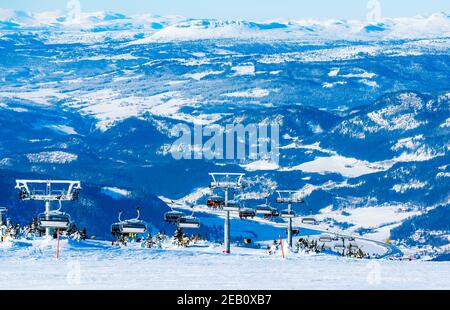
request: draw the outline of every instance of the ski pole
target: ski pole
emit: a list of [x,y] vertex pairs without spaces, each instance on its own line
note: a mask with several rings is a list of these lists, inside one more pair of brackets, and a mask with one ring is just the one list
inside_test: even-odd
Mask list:
[[59,255],[60,239],[60,230],[58,227],[57,232],[57,247],[56,254],[56,258],[59,259]]
[[280,243],[282,254],[282,258],[284,259],[285,258],[283,244],[282,239],[280,234],[279,239],[280,239]]

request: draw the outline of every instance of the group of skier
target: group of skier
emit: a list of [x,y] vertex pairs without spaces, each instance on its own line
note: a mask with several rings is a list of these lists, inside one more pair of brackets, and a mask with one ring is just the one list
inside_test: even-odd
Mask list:
[[18,238],[21,233],[22,233],[22,229],[19,224],[13,224],[11,220],[8,219],[5,223],[1,223],[0,230],[0,238],[2,242],[9,240]]
[[172,239],[172,244],[182,247],[186,247],[190,244],[194,244],[204,239],[198,234],[190,235],[185,234],[182,230],[183,229],[178,228],[175,232],[175,233]]
[[311,240],[308,238],[299,238],[296,243],[295,246],[296,252],[307,253],[320,253],[324,251],[325,249],[325,244],[319,245],[319,242],[316,240]]
[[[24,238],[41,237],[45,231],[39,227],[39,223],[37,218],[35,218],[28,225],[22,226],[18,223],[14,224],[8,219],[0,225],[0,241],[3,242],[16,239],[23,237]],[[66,236],[74,240],[87,240],[87,235],[86,228],[79,231],[75,225],[71,225],[68,230],[60,231],[60,235]],[[53,237],[57,238],[58,231],[54,229],[53,233]]]
[[[130,243],[142,243],[143,247],[148,248],[162,248],[163,243],[167,241],[169,238],[166,234],[162,232],[158,232],[154,238],[150,232],[146,238],[135,234],[123,234],[116,236],[116,239],[112,241],[112,245],[122,246],[126,246]],[[181,247],[186,247],[190,245],[190,244],[194,244],[204,239],[198,234],[190,235],[185,234],[182,230],[178,228],[175,232],[171,240],[171,244]]]

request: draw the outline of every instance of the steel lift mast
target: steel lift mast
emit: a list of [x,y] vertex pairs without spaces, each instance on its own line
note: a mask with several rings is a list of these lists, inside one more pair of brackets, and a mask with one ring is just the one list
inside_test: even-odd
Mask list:
[[[295,203],[304,203],[304,199],[300,196],[298,191],[290,190],[277,190],[278,197],[276,201],[281,204],[283,203],[287,203],[288,205],[288,214],[294,214],[292,210],[292,205]],[[291,215],[288,219],[288,227],[287,234],[288,244],[292,249],[292,221],[293,215],[291,218]]]
[[[81,189],[81,185],[80,181],[54,180],[16,180],[16,184],[15,188],[19,190],[19,198],[24,201],[34,200],[35,201],[45,201],[45,214],[48,215],[52,212],[51,203],[57,201],[61,203],[63,201],[73,201],[78,198],[78,194]],[[52,236],[52,229],[48,227],[45,227],[46,236]],[[53,189],[53,187],[59,186],[59,189]],[[40,189],[36,189],[37,186]]]
[[209,173],[213,180],[209,188],[216,189],[223,189],[225,194],[225,204],[224,208],[226,213],[224,224],[224,243],[225,247],[224,252],[228,254],[231,252],[230,243],[230,211],[226,209],[228,208],[229,196],[229,189],[241,189],[245,187],[242,183],[242,179],[245,174],[243,173]]

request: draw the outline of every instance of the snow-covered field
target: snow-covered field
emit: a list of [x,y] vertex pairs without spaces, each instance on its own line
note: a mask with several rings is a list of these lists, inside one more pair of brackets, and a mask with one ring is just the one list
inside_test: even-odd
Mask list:
[[316,289],[450,289],[450,263],[377,260],[356,260],[333,256],[291,254],[283,259],[280,254],[268,255],[265,250],[233,247],[231,255],[223,255],[220,245],[206,244],[185,248],[145,249],[136,244],[123,248],[111,247],[109,242],[89,241],[79,243],[63,241],[60,260],[55,258],[55,241],[49,242],[35,241],[33,246],[23,243],[10,248],[7,244],[0,244],[0,289],[155,289],[159,290],[172,289]]

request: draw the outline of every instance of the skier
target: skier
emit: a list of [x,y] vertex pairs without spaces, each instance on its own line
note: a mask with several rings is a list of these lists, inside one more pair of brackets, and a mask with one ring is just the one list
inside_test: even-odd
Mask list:
[[279,242],[276,240],[274,240],[270,248],[270,253],[272,254],[276,254],[276,253],[279,249]]
[[80,234],[81,240],[83,240],[83,241],[87,239],[87,233],[86,228],[83,228],[83,229]]
[[146,240],[145,245],[146,248],[152,248],[154,243],[153,242],[151,233],[150,232]]
[[184,236],[182,230],[180,228],[176,228],[178,229],[176,230],[173,238],[173,244],[177,245],[178,246],[182,246],[183,244],[183,240]]

